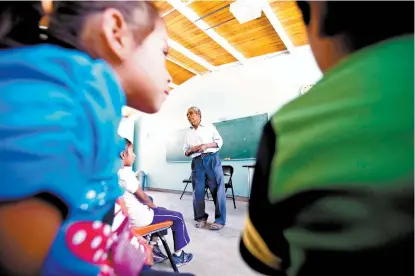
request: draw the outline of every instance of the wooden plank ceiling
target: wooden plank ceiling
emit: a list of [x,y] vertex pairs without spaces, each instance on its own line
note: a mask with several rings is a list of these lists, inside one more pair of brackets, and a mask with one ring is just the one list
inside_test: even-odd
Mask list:
[[[173,79],[174,85],[180,85],[196,75],[200,75],[209,72],[212,67],[233,63],[238,61],[234,54],[228,51],[221,41],[212,39],[206,32],[210,29],[216,32],[219,36],[224,38],[234,49],[247,59],[264,55],[285,51],[287,47],[281,38],[285,35],[295,47],[308,44],[305,28],[299,11],[294,1],[287,1],[267,0],[274,16],[273,21],[263,13],[261,17],[243,24],[240,24],[229,10],[230,4],[234,1],[203,1],[181,0],[184,5],[198,16],[197,21],[204,21],[208,29],[202,29],[175,8],[167,1],[152,1],[157,7],[167,26],[169,37],[175,44],[179,44],[181,49],[170,47],[167,63],[167,67]],[[275,21],[283,27],[285,34],[276,33]],[[200,60],[195,61],[195,56],[204,60],[206,64],[201,64]]]

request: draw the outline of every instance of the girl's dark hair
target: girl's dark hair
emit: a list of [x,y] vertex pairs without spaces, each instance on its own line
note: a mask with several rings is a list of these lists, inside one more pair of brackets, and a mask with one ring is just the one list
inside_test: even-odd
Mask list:
[[54,44],[69,48],[79,49],[79,36],[82,31],[86,18],[91,15],[96,14],[110,8],[114,8],[120,11],[129,25],[137,32],[136,36],[138,44],[153,31],[157,22],[160,18],[157,8],[150,1],[53,1],[53,11],[49,15],[49,21],[48,28],[46,32],[47,39],[41,39],[42,30],[39,27],[40,20],[45,15],[40,1],[31,2],[27,1],[0,1],[0,48],[5,48],[46,43]]
[[[414,1],[326,1],[327,9],[326,16],[321,23],[322,25],[321,36],[331,36],[342,33],[347,34],[351,47],[356,50],[387,39],[402,35],[414,33]],[[304,22],[307,26],[310,22],[311,18],[309,2],[304,1],[297,1],[297,4],[302,13]]]
[[121,154],[125,152],[126,153],[128,152],[128,148],[131,146],[133,146],[133,144],[129,139],[125,138],[124,137],[125,145],[125,146],[123,150],[120,154],[120,158],[122,158]]
[[130,140],[126,138],[125,141],[126,150],[129,146],[133,145],[133,144]]

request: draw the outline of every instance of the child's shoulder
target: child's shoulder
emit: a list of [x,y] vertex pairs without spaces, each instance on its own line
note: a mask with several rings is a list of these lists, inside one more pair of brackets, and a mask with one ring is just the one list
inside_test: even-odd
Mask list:
[[123,168],[119,169],[118,174],[119,178],[125,180],[131,179],[131,178],[135,179],[135,174],[132,168],[126,167],[121,167]]
[[[19,64],[29,63],[33,61],[51,61],[52,63],[59,62],[83,66],[93,66],[96,62],[100,63],[101,61],[93,59],[85,53],[77,50],[72,49],[68,49],[61,47],[53,45],[47,44],[39,44],[41,45],[19,47],[13,48],[2,49],[0,52],[0,65],[6,64],[21,63]],[[33,68],[41,65],[37,63],[33,64]]]
[[115,86],[120,89],[117,77],[115,73],[112,69],[105,61],[94,59],[82,51],[67,49],[52,45],[45,44],[41,45],[23,47],[1,50],[0,53],[0,70],[4,73],[0,75],[0,81],[3,79],[12,79],[24,77],[25,80],[35,79],[40,80],[54,81],[55,83],[62,84],[68,87],[80,85],[80,83],[97,82],[101,85],[105,84]]
[[90,115],[97,118],[102,122],[118,118],[114,124],[118,124],[121,114],[121,108],[125,103],[125,95],[116,75],[112,68],[105,61],[93,59],[83,52],[50,45],[31,46],[0,50],[0,91],[13,91],[13,93],[1,93],[0,98],[3,103],[12,105],[23,104],[38,108],[39,103],[49,103],[50,108],[58,110],[64,107],[72,106],[72,113],[75,109],[81,114],[85,110],[91,110]]

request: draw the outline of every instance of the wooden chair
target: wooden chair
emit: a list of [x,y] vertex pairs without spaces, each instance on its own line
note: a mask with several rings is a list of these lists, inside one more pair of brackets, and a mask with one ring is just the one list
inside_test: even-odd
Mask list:
[[[156,223],[158,224],[153,224],[143,227],[136,227],[130,226],[133,227],[134,234],[144,237],[149,237],[154,234],[156,234],[160,239],[166,252],[174,272],[178,272],[178,269],[176,265],[173,260],[171,251],[165,238],[165,237],[160,233],[166,230],[170,229],[174,222],[170,221],[165,221],[167,222]],[[117,201],[117,202],[121,208],[121,210],[124,215],[124,216],[128,217],[128,212],[124,201],[121,197]]]

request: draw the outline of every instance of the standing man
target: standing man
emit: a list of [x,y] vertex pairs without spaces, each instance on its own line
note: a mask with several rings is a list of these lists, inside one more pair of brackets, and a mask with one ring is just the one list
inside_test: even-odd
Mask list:
[[211,124],[201,123],[201,112],[199,108],[195,107],[190,107],[187,112],[187,117],[191,125],[189,130],[185,137],[184,148],[185,155],[192,158],[191,166],[192,170],[193,201],[194,213],[194,217],[197,222],[196,225],[197,228],[203,228],[206,224],[208,215],[205,211],[205,183],[206,179],[215,204],[215,220],[209,229],[214,230],[219,230],[224,227],[226,220],[226,198],[224,184],[224,177],[220,157],[218,152],[223,144],[223,140],[215,127]]

